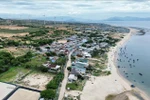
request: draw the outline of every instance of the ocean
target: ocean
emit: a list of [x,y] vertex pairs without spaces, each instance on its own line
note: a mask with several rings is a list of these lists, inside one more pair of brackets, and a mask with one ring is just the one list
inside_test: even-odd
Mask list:
[[118,56],[116,62],[117,62],[117,66],[121,75],[131,82],[131,84],[132,84],[142,90],[149,96],[150,96],[150,22],[142,21],[137,22],[133,21],[128,22],[122,21],[124,22],[118,21],[116,22],[105,22],[105,23],[118,26],[126,26],[144,28],[146,32],[146,34],[144,35],[140,35],[136,34],[132,36],[131,37],[128,42],[125,43],[118,51]]

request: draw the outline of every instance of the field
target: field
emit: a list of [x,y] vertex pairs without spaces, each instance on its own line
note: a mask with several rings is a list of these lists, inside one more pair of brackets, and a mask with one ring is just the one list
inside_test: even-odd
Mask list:
[[16,57],[16,56],[20,56],[26,54],[29,50],[29,48],[25,48],[17,47],[8,47],[0,50],[1,51],[5,51],[9,52]]
[[14,30],[18,30],[27,29],[28,27],[19,26],[11,25],[6,25],[8,26],[4,25],[0,25],[0,29],[5,29]]
[[29,87],[34,88],[41,90],[44,90],[46,85],[47,83],[48,85],[48,82],[52,80],[53,77],[54,76],[48,73],[39,73],[41,72],[36,73],[38,72],[34,73],[34,72],[30,74],[21,81],[22,85]]
[[24,36],[30,34],[28,32],[15,34],[16,33],[8,33],[0,32],[0,37],[6,37],[7,38],[15,36]]
[[33,67],[42,66],[42,64],[46,62],[46,57],[45,57],[42,55],[39,55],[35,56],[35,57],[31,59],[32,60],[26,63],[30,65]]
[[28,32],[34,32],[39,30],[39,28],[32,28],[26,27],[12,26],[0,26],[0,37],[6,37],[19,36],[24,36],[28,34],[30,33]]
[[0,75],[0,81],[7,82],[13,82],[20,78],[22,76],[26,74],[31,70],[20,67],[13,67],[8,70],[8,71],[1,74]]
[[13,29],[0,29],[0,33],[16,33],[14,34],[20,33],[31,32],[38,31],[40,29],[38,28],[27,28],[25,29],[18,29],[20,30],[16,29],[12,30]]

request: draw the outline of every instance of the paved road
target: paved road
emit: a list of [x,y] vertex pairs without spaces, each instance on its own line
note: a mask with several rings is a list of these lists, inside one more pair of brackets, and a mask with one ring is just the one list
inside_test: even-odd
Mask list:
[[64,71],[64,78],[61,85],[59,96],[58,100],[63,100],[64,94],[65,94],[66,86],[68,79],[68,73],[69,73],[67,69],[67,68],[71,66],[71,54],[72,54],[74,50],[70,52],[68,56],[68,61],[66,67]]

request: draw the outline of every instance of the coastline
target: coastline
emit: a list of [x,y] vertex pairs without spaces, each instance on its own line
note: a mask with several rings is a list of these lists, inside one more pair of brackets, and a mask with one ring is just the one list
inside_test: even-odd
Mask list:
[[[131,83],[121,75],[120,75],[119,71],[116,66],[115,63],[115,59],[117,52],[117,50],[129,40],[132,35],[138,31],[138,30],[132,28],[128,28],[130,29],[130,33],[126,33],[124,37],[121,41],[119,41],[115,47],[111,47],[108,53],[108,61],[107,65],[109,70],[111,71],[111,74],[108,76],[101,76],[95,77],[97,76],[90,76],[92,77],[88,80],[87,81],[80,96],[81,98],[81,100],[105,100],[105,98],[109,95],[116,95],[125,92],[127,92],[127,94],[126,94],[129,98],[131,100],[142,100],[140,99],[139,99],[135,96],[130,93],[132,89],[133,90],[140,96],[144,98],[144,100],[150,100],[148,96],[141,90],[137,88],[131,88]],[[129,92],[129,96],[128,94]],[[117,100],[119,100],[118,98]]]
[[[150,99],[145,92],[138,88],[137,87],[133,88],[129,87],[132,83],[122,76],[119,71],[116,65],[117,50],[127,42],[133,34],[135,34],[138,30],[137,29],[129,28],[130,29],[130,33],[129,33],[119,42],[117,44],[114,48],[111,48],[109,53],[108,54],[109,58],[108,56],[109,61],[108,59],[108,64],[111,64],[111,68],[115,70],[114,71],[116,70],[116,72],[121,79],[120,80],[120,81],[125,89],[126,90],[133,90],[142,96],[145,100],[149,100]],[[113,72],[111,73],[116,73],[114,72]]]

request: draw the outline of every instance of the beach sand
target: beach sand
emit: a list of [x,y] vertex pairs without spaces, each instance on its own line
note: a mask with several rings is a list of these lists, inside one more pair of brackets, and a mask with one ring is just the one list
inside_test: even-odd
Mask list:
[[[96,77],[92,76],[90,80],[87,81],[82,92],[81,99],[82,100],[105,100],[106,96],[110,95],[111,94],[115,94],[113,95],[119,94],[125,91],[129,91],[133,89],[129,86],[132,85],[118,73],[118,70],[115,65],[115,60],[114,60],[116,56],[117,52],[117,49],[121,46],[126,42],[127,42],[132,35],[133,34],[137,32],[137,30],[135,29],[131,29],[130,27],[130,33],[128,33],[120,42],[119,41],[115,47],[110,48],[110,50],[108,54],[108,68],[110,69],[111,73],[112,74],[108,76],[104,76]],[[134,89],[139,92],[138,93],[142,95],[142,97],[146,100],[150,100],[143,92],[138,89]],[[128,95],[128,98],[131,100],[133,99],[131,98],[135,98],[132,100],[140,100],[132,95]]]

